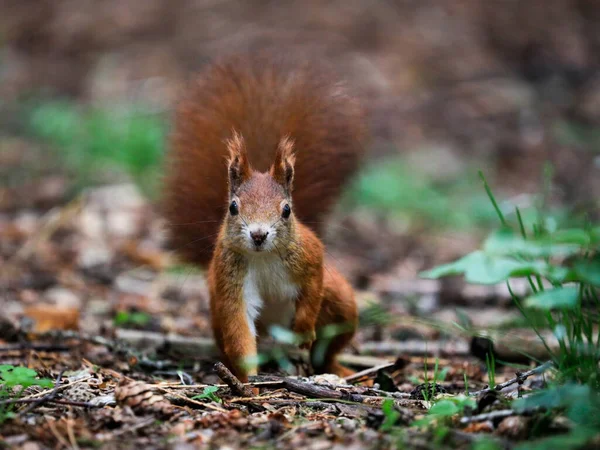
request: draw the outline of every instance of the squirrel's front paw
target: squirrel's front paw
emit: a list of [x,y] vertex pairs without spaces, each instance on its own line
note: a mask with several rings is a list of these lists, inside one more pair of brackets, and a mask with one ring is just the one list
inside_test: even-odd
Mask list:
[[313,343],[316,339],[316,333],[314,329],[313,330],[301,332],[298,333],[299,343],[300,341],[299,346],[301,349],[310,349]]

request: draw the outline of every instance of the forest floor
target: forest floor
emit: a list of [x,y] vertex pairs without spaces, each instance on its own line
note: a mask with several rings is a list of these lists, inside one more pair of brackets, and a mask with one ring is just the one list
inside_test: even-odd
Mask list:
[[[65,202],[66,180],[60,176],[45,176],[23,189],[2,191],[4,205],[17,205],[0,214],[1,295],[0,364],[4,380],[18,376],[18,366],[35,370],[22,375],[33,384],[18,395],[5,391],[0,401],[0,445],[31,450],[46,448],[311,448],[391,448],[404,445],[413,448],[510,448],[529,433],[533,420],[512,410],[509,401],[543,384],[544,375],[518,353],[524,346],[541,361],[548,358],[527,329],[510,328],[522,325],[505,288],[456,285],[404,276],[396,267],[372,274],[357,293],[362,321],[353,345],[341,359],[361,375],[346,380],[331,376],[309,376],[305,354],[292,348],[286,356],[279,351],[284,345],[270,342],[260,349],[268,364],[250,384],[260,389],[260,395],[253,395],[215,368],[218,358],[209,328],[207,291],[201,271],[178,263],[165,245],[164,223],[133,184],[119,184],[87,189]],[[330,262],[346,268],[344,252],[336,248]],[[565,428],[559,416],[550,426],[557,431]],[[488,352],[505,365],[485,363]],[[33,382],[31,376],[52,380],[54,384]],[[482,332],[496,336],[494,348]],[[491,392],[489,382],[506,388]],[[404,260],[402,267],[421,264]]]

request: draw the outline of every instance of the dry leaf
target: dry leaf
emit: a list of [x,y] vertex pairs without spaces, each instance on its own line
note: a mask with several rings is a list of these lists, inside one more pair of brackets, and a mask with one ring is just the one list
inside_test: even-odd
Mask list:
[[79,310],[76,308],[59,307],[52,305],[41,304],[25,308],[24,315],[34,321],[34,326],[33,331],[40,333],[52,330],[79,330]]

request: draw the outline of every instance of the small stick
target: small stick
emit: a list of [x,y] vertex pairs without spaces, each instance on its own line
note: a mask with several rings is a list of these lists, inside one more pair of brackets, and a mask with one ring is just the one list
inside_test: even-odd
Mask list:
[[397,362],[393,362],[389,363],[383,364],[377,366],[366,369],[343,378],[345,381],[350,382],[375,374],[380,370],[387,369],[395,366]]
[[474,422],[480,422],[484,421],[504,418],[512,416],[517,413],[513,410],[500,410],[492,411],[488,413],[481,414],[469,417],[463,417],[459,420],[461,424],[466,424]]
[[513,384],[517,383],[521,384],[524,380],[533,375],[539,374],[544,372],[549,369],[554,365],[553,361],[548,361],[543,364],[535,368],[525,372],[517,374],[517,377],[510,379],[503,383],[498,384],[494,389],[488,388],[483,389],[478,391],[470,392],[468,396],[475,396],[494,390],[499,391]]
[[168,397],[170,396],[201,407],[210,409],[224,413],[228,411],[227,410],[218,406],[212,404],[207,402],[206,403],[198,401],[188,397],[174,393],[170,393],[166,395],[167,400],[171,400]]
[[[84,402],[74,401],[63,399],[50,399],[44,401],[46,402],[56,404],[72,406],[84,407],[89,408],[97,408],[102,407],[105,405],[95,404],[88,402]],[[0,405],[9,404],[34,404],[38,403],[42,399],[36,398],[22,398],[20,399],[12,399],[0,401]]]
[[67,352],[73,349],[72,347],[64,345],[42,344],[34,344],[23,343],[19,344],[8,344],[0,347],[0,353],[5,353],[23,351],[29,351],[62,352]]
[[243,397],[253,397],[253,392],[246,386],[221,362],[217,362],[214,367],[220,379],[226,383],[236,395]]
[[[289,378],[285,378],[285,388],[290,391],[311,398],[327,399],[331,401],[346,402],[346,401],[380,408],[389,397],[383,397],[367,396],[350,392],[339,391],[325,387],[303,382]],[[399,399],[392,399],[394,405],[397,411],[401,413],[402,419],[404,423],[409,423],[414,416],[408,408],[416,408],[420,409],[420,402],[416,401]]]
[[50,393],[38,399],[30,404],[25,410],[20,413],[25,414],[31,411],[37,407],[45,403],[54,399],[59,391],[61,383],[62,377],[64,370],[61,370],[56,380],[54,387]]
[[[162,389],[202,389],[207,387],[212,386],[220,388],[229,387],[229,385],[225,384],[195,384],[191,385],[171,384],[166,383],[162,384],[153,385],[151,386],[156,387]],[[283,386],[283,381],[256,381],[258,382],[241,383],[245,386],[254,387],[266,387],[277,388]]]

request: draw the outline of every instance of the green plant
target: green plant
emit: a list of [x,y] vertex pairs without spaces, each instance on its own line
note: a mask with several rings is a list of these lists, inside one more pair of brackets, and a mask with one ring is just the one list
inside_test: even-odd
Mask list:
[[474,442],[470,449],[475,450],[499,450],[503,448],[496,442],[490,438],[485,436],[480,439]]
[[494,217],[486,207],[485,195],[473,194],[472,184],[475,180],[470,179],[461,174],[455,178],[441,182],[433,177],[417,170],[403,157],[392,157],[371,163],[360,172],[350,187],[345,200],[349,206],[357,206],[372,211],[381,212],[392,218],[398,218],[420,226],[426,226],[438,228],[468,229],[478,225],[490,224]]
[[392,430],[400,416],[399,412],[394,409],[394,403],[392,399],[388,399],[383,402],[382,406],[382,410],[384,414],[384,420],[381,425],[380,428],[381,431],[388,432]]
[[517,448],[521,450],[526,450],[552,448],[558,448],[573,449],[582,447],[593,437],[600,433],[600,395],[588,385],[566,384],[561,386],[555,386],[525,398],[516,399],[513,403],[513,409],[519,413],[530,412],[536,410],[558,411],[568,419],[571,425],[568,433],[556,436],[552,436],[521,444]]
[[451,418],[469,408],[476,408],[476,400],[466,395],[456,395],[454,396],[446,396],[436,402],[429,410],[426,416],[413,422],[413,426],[429,426],[434,424],[437,426],[442,426]]
[[13,411],[14,403],[10,403],[5,401],[15,400],[19,399],[25,389],[31,386],[39,386],[45,388],[50,388],[54,385],[51,379],[39,378],[35,370],[23,367],[17,367],[10,365],[0,365],[0,424],[14,416]]
[[440,371],[439,368],[439,358],[436,358],[434,368],[433,374],[433,378],[430,382],[429,378],[428,367],[428,359],[425,355],[424,364],[424,385],[423,396],[426,401],[430,401],[435,397],[436,393],[436,389],[438,382],[444,381],[447,375],[449,369],[445,368]]
[[151,321],[151,317],[148,313],[142,312],[138,312],[118,311],[114,318],[113,322],[115,326],[137,326],[142,327],[146,325]]
[[486,364],[488,376],[488,384],[490,389],[495,389],[496,385],[495,380],[495,373],[496,367],[495,358],[493,352],[489,352],[487,353],[486,354]]
[[[546,347],[563,379],[588,383],[596,389],[600,388],[598,361],[600,354],[600,334],[598,330],[599,316],[597,312],[600,301],[597,290],[600,285],[600,227],[589,225],[580,228],[560,229],[556,222],[540,213],[536,222],[528,229],[519,210],[515,210],[516,221],[511,223],[502,212],[486,181],[482,176],[485,189],[502,225],[501,229],[491,234],[484,243],[482,249],[467,255],[452,263],[446,264],[420,274],[427,278],[438,278],[451,275],[463,275],[467,282],[475,284],[494,284],[505,282],[523,316],[528,319],[533,309],[541,311],[545,320],[543,327],[551,329],[559,344],[558,350],[552,349],[542,334],[538,323],[530,323]],[[519,277],[527,278],[532,293],[523,299],[513,293],[509,280]]]
[[50,144],[74,173],[76,184],[80,187],[101,181],[106,172],[118,169],[126,173],[148,194],[152,196],[157,193],[160,168],[164,151],[166,124],[161,116],[146,113],[140,108],[78,108],[74,103],[63,101],[40,103],[28,112],[28,126],[31,133],[38,138]]
[[203,391],[203,393],[196,396],[192,397],[193,400],[196,400],[207,399],[213,402],[220,403],[223,401],[215,394],[218,392],[219,388],[215,386],[206,386]]

